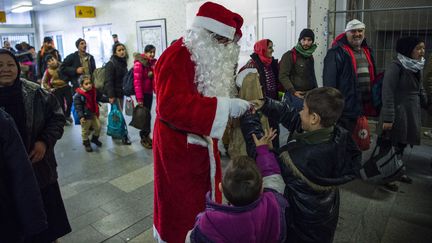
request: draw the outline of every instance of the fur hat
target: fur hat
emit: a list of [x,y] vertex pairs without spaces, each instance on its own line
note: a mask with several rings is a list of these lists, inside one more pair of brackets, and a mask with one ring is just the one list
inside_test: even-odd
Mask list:
[[365,24],[362,22],[356,19],[352,19],[354,20],[349,21],[346,26],[345,32],[356,29],[365,29]]
[[206,2],[200,7],[192,25],[194,27],[200,27],[206,29],[219,35],[231,39],[229,40],[240,39],[242,35],[241,28],[243,23],[243,19],[240,15],[229,10],[223,6],[212,2]]
[[75,43],[77,49],[81,41],[86,41],[82,38],[79,38]]
[[399,39],[398,39],[396,46],[396,51],[401,54],[409,58],[411,58],[411,54],[414,49],[418,44],[422,42],[419,38],[412,36],[406,36]]
[[299,37],[298,41],[299,41],[305,37],[309,37],[313,40],[311,41],[314,42],[315,36],[314,32],[310,29],[303,29],[300,34]]

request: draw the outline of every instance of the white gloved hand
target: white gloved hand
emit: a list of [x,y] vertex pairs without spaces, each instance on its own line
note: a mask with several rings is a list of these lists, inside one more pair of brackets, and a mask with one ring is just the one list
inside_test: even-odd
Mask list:
[[229,111],[230,117],[235,118],[239,117],[242,115],[251,108],[251,103],[245,100],[237,98],[236,98],[229,99],[229,101],[230,106]]

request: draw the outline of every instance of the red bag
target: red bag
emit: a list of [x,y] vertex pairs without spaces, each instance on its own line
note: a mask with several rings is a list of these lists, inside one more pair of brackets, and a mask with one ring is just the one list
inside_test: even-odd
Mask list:
[[353,131],[352,135],[353,139],[358,146],[361,151],[369,150],[370,146],[370,131],[368,121],[366,117],[367,116],[359,116],[357,120],[356,125]]

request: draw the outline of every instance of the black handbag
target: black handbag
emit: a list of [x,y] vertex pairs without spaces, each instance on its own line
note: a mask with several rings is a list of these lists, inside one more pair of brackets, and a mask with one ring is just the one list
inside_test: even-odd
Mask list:
[[139,105],[134,108],[132,116],[132,119],[129,125],[140,130],[143,130],[150,125],[151,120],[150,111],[149,109],[143,106],[139,106]]

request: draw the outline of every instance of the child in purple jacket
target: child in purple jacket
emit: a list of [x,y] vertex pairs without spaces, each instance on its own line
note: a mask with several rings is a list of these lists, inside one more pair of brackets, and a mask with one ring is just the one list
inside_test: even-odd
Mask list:
[[253,138],[256,145],[256,149],[257,153],[256,162],[251,158],[247,156],[239,156],[233,159],[226,169],[222,182],[218,185],[225,197],[229,201],[229,205],[224,205],[216,203],[210,198],[210,193],[207,194],[206,205],[206,210],[198,215],[196,221],[194,228],[190,231],[186,237],[186,242],[232,242],[241,243],[264,242],[268,243],[277,242],[284,242],[287,235],[287,224],[285,214],[287,210],[288,204],[282,195],[285,187],[275,155],[269,151],[268,146],[276,135],[275,130],[266,131],[263,137],[259,139],[253,134]]

